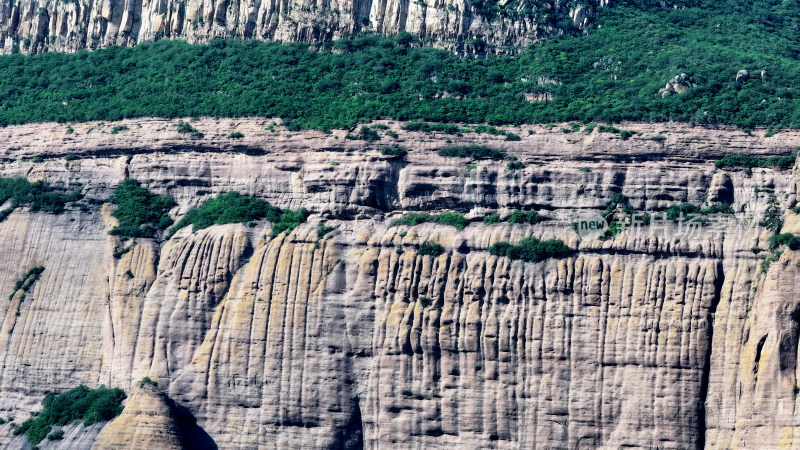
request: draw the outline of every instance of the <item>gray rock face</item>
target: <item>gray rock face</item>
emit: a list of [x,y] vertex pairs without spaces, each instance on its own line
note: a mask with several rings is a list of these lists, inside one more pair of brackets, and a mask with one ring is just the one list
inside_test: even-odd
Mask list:
[[239,0],[228,1],[172,0],[162,1],[118,2],[107,0],[40,1],[21,0],[4,2],[0,7],[0,53],[10,53],[17,48],[24,53],[38,53],[44,51],[72,51],[117,45],[127,46],[160,38],[183,39],[192,42],[205,42],[214,38],[230,38],[316,42],[345,37],[362,32],[375,32],[391,36],[406,31],[448,47],[464,49],[453,43],[476,39],[501,47],[524,46],[561,31],[541,21],[544,14],[555,14],[565,18],[572,14],[576,25],[587,26],[592,7],[585,2],[569,1],[552,1],[529,4],[525,1],[507,7],[513,11],[532,11],[512,19],[506,16],[484,16],[467,0],[422,1],[384,0],[369,2],[336,1],[330,2],[292,0],[287,2]]
[[[142,239],[118,259],[112,253],[121,243],[107,232],[115,224],[107,206],[84,212],[76,209],[57,216],[18,209],[0,224],[0,293],[9,292],[26,268],[40,264],[47,268],[25,298],[0,301],[0,416],[28,417],[46,393],[81,384],[120,386],[131,395],[125,413],[100,433],[97,448],[119,447],[131,437],[174,446],[178,438],[171,402],[186,408],[220,448],[320,448],[344,442],[368,447],[571,448],[580,446],[698,448],[794,446],[797,333],[796,252],[787,251],[762,275],[757,274],[769,235],[759,224],[769,196],[775,194],[785,218],[784,231],[800,231],[800,219],[786,209],[796,202],[799,184],[795,171],[716,171],[712,162],[726,153],[785,154],[800,146],[800,132],[786,131],[767,140],[732,130],[624,124],[639,133],[627,141],[608,133],[572,135],[540,127],[510,130],[523,137],[519,143],[468,133],[459,140],[491,145],[518,157],[527,167],[511,171],[501,162],[480,162],[471,170],[464,159],[439,157],[434,150],[452,136],[413,134],[391,125],[409,154],[404,162],[386,160],[377,149],[389,142],[364,143],[313,132],[290,134],[263,130],[270,120],[253,119],[221,124],[209,119],[192,123],[208,137],[191,145],[162,120],[126,121],[129,131],[111,135],[110,125],[78,124],[69,136],[59,124],[0,128],[0,174],[82,185],[88,196],[103,197],[126,175],[178,200],[175,216],[215,194],[232,190],[265,198],[279,207],[308,207],[314,215],[288,236],[269,237],[270,223],[221,225],[192,233],[187,227],[165,243]],[[599,213],[618,191],[629,197],[635,209],[657,211],[682,202],[730,201],[737,214],[692,231],[671,222],[625,232],[607,241],[574,233],[572,221]],[[495,211],[535,209],[551,219],[538,225],[472,222],[462,231],[443,225],[388,226],[401,210],[421,211],[454,209],[476,219]],[[576,251],[569,257],[530,264],[491,255],[486,249],[498,241],[517,242],[527,236],[561,239]],[[417,255],[418,245],[429,240],[445,246],[439,257]],[[137,382],[148,375],[163,392],[142,391]],[[0,446],[15,445],[8,425],[1,425]],[[316,224],[323,220],[337,229],[319,239]],[[236,129],[246,136],[234,144],[223,137]],[[34,154],[46,159],[41,164],[21,159]],[[65,164],[64,154],[80,155]]]

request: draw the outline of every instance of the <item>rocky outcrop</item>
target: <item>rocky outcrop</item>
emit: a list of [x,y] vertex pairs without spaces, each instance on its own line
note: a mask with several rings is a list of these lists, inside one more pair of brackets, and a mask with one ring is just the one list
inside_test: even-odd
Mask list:
[[674,94],[681,94],[696,86],[691,80],[689,76],[685,73],[682,73],[672,78],[665,86],[658,91],[659,95],[664,98]]
[[185,448],[178,423],[173,415],[168,401],[163,394],[159,393],[156,386],[142,383],[133,387],[133,392],[121,415],[104,428],[95,441],[93,448],[100,449],[128,449],[143,448],[176,449]]
[[[618,447],[714,448],[795,445],[797,322],[794,292],[798,256],[788,250],[760,275],[770,233],[758,224],[772,194],[785,216],[784,232],[799,229],[797,216],[787,210],[797,202],[798,174],[766,168],[747,172],[714,169],[713,161],[726,153],[785,154],[800,145],[800,133],[789,131],[767,138],[727,129],[704,129],[678,125],[623,124],[638,133],[625,141],[612,133],[569,134],[539,126],[512,130],[522,141],[465,133],[459,142],[487,144],[516,156],[527,167],[511,171],[505,163],[480,161],[471,169],[462,158],[441,158],[434,150],[454,137],[407,132],[389,123],[399,138],[367,143],[344,139],[344,133],[266,131],[264,118],[221,123],[206,119],[192,123],[208,137],[190,141],[159,120],[127,121],[128,131],[110,134],[110,124],[77,124],[69,135],[61,124],[0,128],[0,174],[82,187],[88,197],[103,198],[126,176],[177,200],[176,217],[214,194],[234,190],[264,198],[281,207],[308,207],[314,214],[290,235],[270,236],[267,222],[216,226],[193,233],[187,227],[165,242],[143,239],[123,244],[107,232],[115,224],[107,205],[51,215],[18,209],[0,224],[0,293],[12,291],[14,282],[33,265],[47,268],[22,302],[0,301],[0,416],[28,417],[46,393],[81,384],[119,386],[129,394],[124,412],[100,433],[96,447],[105,448],[140,440],[153,446],[286,448],[379,446],[526,448]],[[608,241],[574,232],[572,222],[597,215],[616,192],[626,195],[635,209],[654,213],[650,226],[626,230]],[[477,219],[496,211],[534,209],[551,219],[536,225],[472,222],[462,231],[443,225],[388,226],[403,211],[449,210]],[[491,255],[486,249],[498,241],[517,242],[527,236],[561,239],[576,251],[568,257],[529,264]],[[704,226],[660,221],[654,214],[681,202],[731,202],[735,214],[709,217]],[[377,150],[390,143],[410,150],[406,160],[391,160]],[[446,250],[438,257],[416,253],[421,242],[439,242]],[[7,425],[0,427],[1,445],[14,444]],[[320,238],[316,226],[322,221],[336,229]],[[241,140],[224,139],[232,130],[245,134]],[[158,389],[140,382],[145,376],[158,383]]]
[[4,54],[13,52],[36,53],[47,51],[72,51],[117,45],[126,46],[164,38],[203,42],[216,38],[227,38],[319,42],[366,32],[394,35],[405,31],[447,47],[468,50],[463,43],[471,39],[501,48],[521,47],[562,31],[556,27],[553,17],[571,18],[577,26],[587,26],[594,6],[586,2],[564,1],[500,3],[451,0],[439,2],[385,0],[365,2],[262,2],[243,0],[226,1],[172,0],[167,1],[117,2],[105,0],[82,0],[33,2],[28,0],[13,0],[0,4],[0,49]]

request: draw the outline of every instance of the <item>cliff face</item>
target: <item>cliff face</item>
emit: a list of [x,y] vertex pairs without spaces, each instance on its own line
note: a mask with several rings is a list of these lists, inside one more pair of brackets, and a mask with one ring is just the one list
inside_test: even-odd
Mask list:
[[[565,1],[523,1],[512,4],[491,1],[474,3],[466,0],[448,0],[427,2],[403,0],[381,0],[361,2],[343,1],[291,1],[287,2],[242,0],[222,1],[179,0],[157,1],[73,0],[68,1],[48,0],[41,2],[25,0],[6,0],[0,4],[0,51],[10,53],[16,49],[24,53],[38,53],[44,51],[72,51],[117,45],[130,46],[140,42],[163,38],[183,39],[192,42],[203,42],[220,37],[229,38],[316,42],[345,37],[362,32],[374,32],[391,36],[404,30],[447,47],[474,38],[496,46],[523,46],[560,31],[557,18],[584,27],[593,15],[593,7],[585,2]],[[608,0],[600,0],[598,6],[606,4]]]
[[[730,130],[703,130],[674,125],[625,125],[640,133],[627,141],[611,134],[569,134],[540,127],[512,130],[524,138],[519,143],[466,133],[462,143],[487,143],[518,157],[527,168],[509,171],[504,162],[480,162],[470,169],[463,158],[440,158],[435,151],[449,137],[405,132],[392,124],[400,139],[368,144],[343,139],[343,134],[268,132],[263,120],[192,122],[207,138],[189,141],[162,120],[127,121],[128,131],[110,135],[110,125],[80,124],[68,135],[61,124],[0,128],[0,174],[81,186],[88,197],[104,198],[125,177],[136,178],[147,188],[177,199],[176,217],[211,196],[232,190],[264,198],[279,207],[308,207],[314,215],[289,236],[269,237],[270,223],[220,225],[193,233],[186,228],[164,243],[140,238],[129,252],[114,258],[119,241],[107,233],[114,224],[108,205],[56,215],[17,210],[0,224],[0,293],[8,292],[27,269],[40,264],[47,269],[25,298],[0,301],[0,416],[25,418],[47,392],[83,384],[121,386],[130,396],[124,413],[99,433],[96,448],[123,447],[132,440],[157,446],[296,447],[403,445],[489,447],[727,447],[795,446],[798,348],[797,253],[788,250],[763,274],[758,274],[770,234],[759,223],[772,194],[791,232],[799,220],[788,208],[797,200],[798,180],[795,171],[757,170],[752,174],[714,169],[713,161],[726,153],[778,154],[800,146],[800,132],[781,133],[767,139]],[[730,202],[737,214],[693,228],[662,222],[603,241],[574,232],[571,222],[598,214],[618,191],[639,211],[656,211],[683,202]],[[400,211],[456,209],[471,217],[525,208],[539,211],[552,219],[536,225],[472,223],[462,231],[444,225],[387,226]],[[577,252],[570,257],[529,264],[488,254],[487,247],[501,240],[516,242],[527,236],[562,239]],[[400,145],[410,150],[406,161],[391,161],[377,151],[382,145]],[[417,255],[416,248],[424,241],[440,242],[447,250],[439,257]],[[21,446],[8,425],[1,425],[0,445]],[[316,235],[320,220],[337,229],[321,238]],[[246,135],[241,141],[223,138],[235,129]],[[159,387],[138,385],[145,375]]]

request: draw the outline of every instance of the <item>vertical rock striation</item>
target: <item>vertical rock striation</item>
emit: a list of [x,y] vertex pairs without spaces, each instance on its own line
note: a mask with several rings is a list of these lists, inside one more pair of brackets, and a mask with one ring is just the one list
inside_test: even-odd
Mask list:
[[[421,145],[416,134],[399,131],[409,154],[405,162],[387,161],[371,146],[348,142],[332,147],[328,137],[310,134],[279,138],[247,132],[247,152],[209,140],[205,149],[184,150],[177,137],[143,138],[164,124],[154,120],[109,143],[89,134],[82,142],[58,141],[57,124],[4,128],[0,174],[81,185],[88,196],[103,197],[126,175],[178,201],[174,216],[218,193],[234,190],[264,198],[281,207],[307,206],[314,215],[289,235],[271,236],[269,223],[219,225],[195,232],[187,227],[165,242],[147,239],[124,243],[106,233],[115,225],[109,205],[51,215],[18,209],[0,224],[0,318],[0,417],[26,418],[46,394],[82,384],[120,386],[130,395],[124,412],[96,437],[97,448],[122,448],[135,440],[161,447],[216,445],[223,448],[399,446],[516,448],[629,447],[796,447],[797,354],[798,350],[797,253],[787,249],[763,274],[760,268],[770,234],[759,223],[773,194],[784,219],[783,232],[797,231],[797,172],[716,170],[712,162],[726,152],[747,148],[753,154],[783,154],[800,144],[800,133],[781,133],[780,138],[754,138],[722,130],[659,130],[633,124],[642,135],[626,141],[595,134],[571,141],[560,132],[541,129],[517,143],[487,142],[517,156],[527,167],[513,172],[501,163],[483,162],[470,171],[459,158],[440,158],[433,149],[443,137]],[[680,203],[730,202],[735,213],[691,229],[672,221],[626,231],[607,241],[574,232],[573,220],[598,215],[615,193],[624,193],[636,210],[656,212]],[[471,222],[463,231],[444,225],[388,226],[400,211],[456,209],[477,220],[490,212],[535,209],[550,219],[537,225]],[[568,257],[532,263],[491,255],[487,248],[500,241],[517,242],[528,236],[561,239],[576,251]],[[40,265],[46,270],[24,297],[12,287],[29,268]],[[0,445],[21,448],[25,443],[0,424]],[[423,242],[439,242],[446,250],[440,257],[416,252]],[[65,165],[61,157],[81,145],[80,159]],[[319,238],[316,224],[323,220],[335,230]],[[45,157],[43,164],[19,159],[32,153]],[[648,134],[667,135],[664,144],[653,144]],[[74,446],[89,447],[98,430],[83,440]],[[480,136],[463,136],[464,142],[484,142]],[[145,376],[159,385],[140,384]]]

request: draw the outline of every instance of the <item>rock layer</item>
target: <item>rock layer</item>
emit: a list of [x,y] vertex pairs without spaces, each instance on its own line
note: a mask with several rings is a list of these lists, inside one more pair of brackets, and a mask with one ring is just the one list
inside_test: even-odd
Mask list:
[[[55,216],[18,209],[0,224],[0,292],[9,292],[26,269],[39,264],[47,269],[22,302],[18,296],[0,303],[0,416],[27,417],[45,394],[81,384],[120,386],[130,394],[124,413],[98,436],[98,448],[145,435],[194,448],[212,442],[222,448],[397,446],[519,448],[628,447],[715,448],[795,445],[798,329],[795,284],[798,256],[788,250],[762,274],[759,269],[770,234],[759,225],[772,194],[784,215],[784,232],[800,229],[791,208],[797,200],[798,180],[796,172],[716,170],[712,162],[726,153],[785,154],[800,144],[800,133],[788,132],[771,137],[674,125],[624,125],[640,133],[627,141],[609,134],[569,135],[539,127],[512,130],[524,138],[518,143],[470,133],[458,139],[494,146],[518,157],[527,167],[511,171],[502,162],[480,162],[471,170],[464,159],[439,157],[434,150],[451,137],[403,132],[391,143],[409,149],[406,161],[392,161],[377,151],[385,143],[360,143],[317,133],[266,132],[263,119],[220,125],[208,119],[193,123],[209,138],[189,142],[157,120],[129,121],[129,131],[111,135],[98,124],[75,125],[75,134],[65,135],[61,125],[46,124],[0,129],[0,174],[81,186],[88,197],[103,198],[125,176],[178,201],[175,216],[213,195],[232,190],[265,198],[279,207],[308,207],[312,218],[289,235],[269,236],[270,223],[222,225],[192,233],[188,227],[164,243],[146,239],[124,243],[106,233],[115,225],[108,205]],[[730,202],[735,213],[696,228],[659,220],[606,241],[573,231],[572,222],[600,214],[613,194],[622,192],[637,210],[656,212],[679,203]],[[462,231],[444,225],[388,226],[403,211],[454,209],[470,217],[535,208],[551,220],[536,225],[471,223]],[[486,249],[498,241],[517,242],[527,236],[562,239],[576,252],[567,257],[530,264],[491,255]],[[439,257],[417,255],[418,245],[430,241],[442,244],[446,252]],[[1,425],[0,444],[16,446],[8,425]],[[246,136],[234,145],[222,138],[235,128]],[[323,221],[337,229],[319,239],[316,224]],[[158,382],[160,392],[138,386],[143,376]],[[132,250],[115,258],[123,244]]]
[[[594,6],[583,2],[557,0],[544,2],[522,1],[509,6],[497,3],[504,13],[500,14],[491,9],[488,1],[485,13],[477,4],[466,0],[431,1],[385,0],[362,2],[340,1],[327,2],[315,1],[266,2],[243,0],[225,1],[173,0],[163,1],[119,2],[107,0],[83,0],[34,2],[27,0],[9,0],[0,4],[0,49],[4,54],[13,52],[36,53],[47,51],[72,51],[117,45],[124,46],[165,38],[183,39],[192,42],[205,42],[214,38],[227,38],[316,42],[326,41],[365,32],[395,35],[401,32],[408,32],[447,47],[481,51],[485,44],[500,47],[521,47],[561,31],[555,19],[563,18],[581,27],[588,26]],[[480,40],[484,45],[464,45],[466,40]]]

